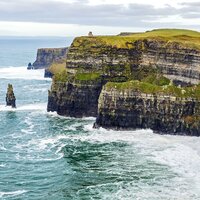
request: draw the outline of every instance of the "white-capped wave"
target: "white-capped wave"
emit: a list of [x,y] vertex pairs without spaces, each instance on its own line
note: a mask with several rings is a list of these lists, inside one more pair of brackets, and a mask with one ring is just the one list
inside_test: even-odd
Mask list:
[[[188,189],[191,187],[189,190],[198,192],[200,187],[200,176],[199,172],[200,164],[200,139],[195,137],[191,138],[187,137],[180,137],[174,136],[176,137],[171,137],[168,144],[165,144],[164,148],[157,148],[157,150],[150,153],[153,155],[152,159],[157,162],[166,165],[170,167],[172,171],[173,171],[179,175],[184,183]],[[158,143],[158,146],[163,145]]]
[[27,68],[25,67],[7,67],[5,68],[0,68],[0,78],[9,79],[18,79],[35,80],[50,80],[52,79],[48,79],[44,78],[44,69],[32,70],[27,70]]
[[19,191],[5,192],[0,192],[0,198],[5,196],[12,197],[20,195],[25,193],[29,191],[26,190],[17,190]]
[[4,164],[0,164],[0,168],[3,168],[7,166]]
[[90,121],[95,121],[96,118],[94,117],[87,117],[77,118],[73,117],[63,116],[56,113],[58,112],[53,111],[55,112],[48,112],[48,115],[54,117],[62,119],[74,119],[78,120],[81,119],[79,120]]
[[32,122],[30,117],[26,117],[24,121],[25,124],[28,125],[28,128],[21,129],[21,132],[27,134],[33,133],[34,125]]
[[29,104],[21,106],[17,106],[17,108],[13,108],[9,106],[1,105],[0,106],[0,111],[14,111],[12,112],[21,111],[29,111],[27,110],[34,111],[46,111],[46,107],[47,107],[46,103],[39,103],[35,104]]

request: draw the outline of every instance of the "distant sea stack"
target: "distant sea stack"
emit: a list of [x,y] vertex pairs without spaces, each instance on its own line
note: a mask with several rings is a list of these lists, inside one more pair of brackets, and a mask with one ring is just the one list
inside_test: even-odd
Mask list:
[[7,92],[6,97],[6,106],[11,106],[12,108],[16,108],[16,99],[14,93],[12,84],[8,84]]
[[117,129],[135,129],[140,128],[151,129],[155,132],[182,135],[187,135],[200,136],[200,41],[200,33],[195,31],[174,29],[160,29],[141,33],[129,34],[114,36],[103,36],[81,37],[75,38],[67,53],[64,71],[55,72],[51,88],[48,95],[48,111],[55,111],[61,115],[76,117],[92,116],[97,117],[95,127],[101,127]]

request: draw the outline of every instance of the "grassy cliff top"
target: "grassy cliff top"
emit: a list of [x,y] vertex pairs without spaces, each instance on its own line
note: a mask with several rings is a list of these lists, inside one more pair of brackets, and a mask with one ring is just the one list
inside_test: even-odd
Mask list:
[[134,47],[132,43],[138,40],[150,39],[163,40],[161,41],[172,42],[177,42],[186,47],[188,47],[200,49],[200,32],[190,30],[182,29],[157,29],[155,30],[149,31],[142,33],[137,33],[126,36],[96,36],[90,37],[84,36],[76,38],[75,39],[73,43],[73,46],[78,47],[91,47],[110,46],[120,48],[129,48]]
[[106,90],[117,89],[115,90],[122,91],[138,91],[142,93],[149,94],[162,95],[166,95],[183,98],[191,98],[200,99],[200,85],[197,85],[192,87],[188,87],[180,88],[176,86],[172,85],[167,85],[161,86],[145,82],[141,82],[136,80],[137,81],[131,81],[120,83],[108,82],[105,87],[106,87]]

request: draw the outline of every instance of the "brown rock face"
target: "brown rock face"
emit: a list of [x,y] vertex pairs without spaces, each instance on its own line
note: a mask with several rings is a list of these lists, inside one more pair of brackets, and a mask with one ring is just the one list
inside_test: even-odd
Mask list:
[[16,108],[16,100],[13,90],[13,86],[10,84],[8,84],[7,92],[6,97],[6,106],[11,106],[12,108]]

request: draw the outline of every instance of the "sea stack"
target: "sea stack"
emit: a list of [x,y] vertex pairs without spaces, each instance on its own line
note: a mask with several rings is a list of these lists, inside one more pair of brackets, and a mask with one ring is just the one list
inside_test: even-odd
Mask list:
[[7,92],[6,97],[6,106],[12,106],[12,108],[16,108],[16,99],[13,91],[13,87],[12,84],[8,84]]

